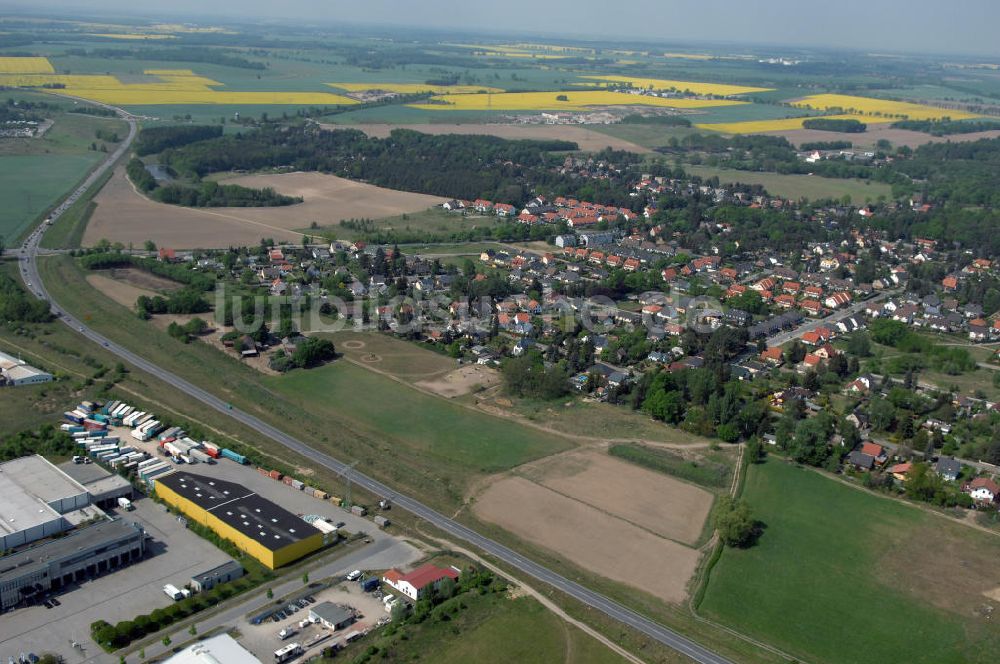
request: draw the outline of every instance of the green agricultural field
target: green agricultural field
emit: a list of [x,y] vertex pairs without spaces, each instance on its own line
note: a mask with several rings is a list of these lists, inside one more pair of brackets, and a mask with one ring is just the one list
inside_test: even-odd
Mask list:
[[295,371],[283,376],[263,378],[264,386],[287,397],[301,402],[321,420],[327,413],[349,423],[349,427],[365,430],[387,441],[405,446],[425,459],[446,462],[483,473],[496,472],[570,448],[570,441],[468,409],[444,399],[430,396],[348,362],[336,362],[330,365],[309,371]]
[[[50,114],[55,123],[39,138],[4,139],[0,144],[0,217],[0,236],[4,236],[9,244],[27,231],[31,224],[73,189],[104,156],[103,152],[89,150],[92,143],[111,151],[115,145],[98,140],[95,135],[99,129],[115,132],[122,138],[127,134],[127,124],[123,121],[56,111]],[[18,92],[12,98],[56,103],[65,108],[69,106],[51,96]]]
[[87,155],[48,155],[0,156],[0,178],[3,182],[0,192],[0,234],[11,243],[28,229],[33,222],[85,177],[88,171],[99,161],[100,152]]
[[733,183],[756,184],[761,185],[771,194],[791,199],[807,198],[811,200],[826,198],[840,199],[848,195],[855,204],[876,200],[880,196],[891,197],[891,186],[882,183],[804,175],[791,175],[737,170],[685,164],[683,168],[687,173],[705,178],[717,176],[722,184]]
[[654,148],[666,146],[673,137],[680,139],[690,135],[699,134],[699,130],[692,127],[673,127],[650,124],[613,124],[609,125],[594,125],[586,127],[593,131],[631,142],[646,148]]
[[752,103],[738,106],[723,106],[704,109],[690,116],[692,123],[701,124],[723,123],[780,119],[791,117],[799,117],[811,115],[817,113],[807,109],[803,109],[785,106]]
[[766,527],[757,545],[747,550],[726,549],[711,573],[700,611],[706,616],[810,662],[930,664],[992,662],[1000,643],[1000,629],[990,619],[986,607],[996,608],[998,601],[985,596],[1000,587],[1000,539],[915,507],[849,487],[828,476],[775,459],[750,468],[744,496]]
[[[398,234],[400,244],[414,240],[423,243],[431,241],[449,242],[455,240],[455,235],[474,230],[478,232],[496,227],[499,223],[497,217],[472,214],[466,216],[436,206],[422,211],[372,220],[374,232]],[[313,228],[302,228],[299,232],[333,238],[339,240],[354,240],[367,236],[370,232],[338,224]]]

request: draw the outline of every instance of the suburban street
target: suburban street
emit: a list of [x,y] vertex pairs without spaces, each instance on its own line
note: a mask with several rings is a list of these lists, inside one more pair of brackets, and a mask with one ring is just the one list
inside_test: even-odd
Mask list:
[[[354,483],[374,494],[391,500],[395,507],[405,510],[426,521],[455,539],[468,543],[525,574],[549,585],[592,608],[607,615],[702,664],[723,664],[730,661],[684,636],[606,597],[570,580],[428,507],[415,498],[397,493],[393,489],[253,416],[234,407],[218,397],[149,361],[132,351],[109,340],[74,317],[52,300],[41,280],[37,264],[40,240],[48,226],[44,224],[32,232],[20,250],[20,272],[30,291],[50,303],[52,312],[71,328],[125,361],[167,383],[225,415],[233,418],[283,446],[338,474],[349,475]],[[121,109],[115,109],[129,124],[129,134],[119,147],[52,214],[53,222],[86,191],[129,149],[137,130],[136,119]]]
[[838,310],[823,318],[814,320],[810,320],[790,330],[782,332],[766,340],[768,347],[776,347],[784,344],[822,326],[832,325],[845,318],[858,314],[870,303],[878,302],[888,297],[889,292],[884,292],[872,298],[855,302],[845,309]]

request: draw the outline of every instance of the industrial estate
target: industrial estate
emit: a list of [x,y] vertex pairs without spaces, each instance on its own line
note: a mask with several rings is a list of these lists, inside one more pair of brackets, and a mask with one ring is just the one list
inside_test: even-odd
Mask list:
[[[580,2],[550,26],[556,0],[540,3],[530,31],[475,6],[446,13],[432,0],[420,11],[353,24],[343,16],[296,16],[297,7],[256,9],[221,0],[213,16],[122,17],[110,2],[92,17],[44,5],[0,15],[0,662],[227,664],[365,662],[986,664],[1000,645],[1000,199],[1000,54],[988,43],[949,56],[945,33],[975,31],[957,11],[935,40],[895,52],[921,25],[855,49],[835,44],[868,28],[836,15],[802,47],[758,42],[772,28],[754,13],[729,44],[736,18],[702,17],[720,36],[673,34],[707,9],[650,8],[616,27],[609,8]],[[587,16],[605,37],[569,37]],[[788,15],[789,33],[815,10],[803,6]],[[1000,16],[983,2],[981,25]]]

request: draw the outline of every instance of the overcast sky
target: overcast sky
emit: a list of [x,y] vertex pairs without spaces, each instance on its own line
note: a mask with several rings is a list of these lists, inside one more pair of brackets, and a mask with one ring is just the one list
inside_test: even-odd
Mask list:
[[838,46],[875,51],[986,53],[999,55],[1000,0],[736,0],[263,0],[33,0],[0,0],[0,12],[5,5],[40,9],[73,8],[65,14],[73,18],[85,9],[161,14],[167,11],[205,17],[212,15],[248,22],[258,18],[308,21],[314,25],[341,22],[415,26],[457,30],[472,29],[506,33],[513,37],[543,34],[619,38],[633,36],[642,40],[740,42],[760,44]]

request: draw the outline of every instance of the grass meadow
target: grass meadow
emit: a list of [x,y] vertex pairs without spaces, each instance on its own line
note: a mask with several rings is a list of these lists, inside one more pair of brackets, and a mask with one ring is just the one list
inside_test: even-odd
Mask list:
[[726,549],[711,573],[700,611],[706,616],[810,662],[847,664],[872,662],[910,664],[991,663],[1000,644],[1000,628],[978,611],[991,601],[982,594],[1000,587],[1000,572],[995,563],[1000,552],[1000,538],[971,529],[915,507],[849,487],[827,476],[774,459],[749,469],[744,496],[766,527],[757,545],[746,550]]
[[791,175],[737,170],[685,164],[683,168],[687,173],[705,178],[717,176],[722,184],[731,183],[758,184],[764,187],[771,194],[795,200],[802,198],[813,200],[828,198],[840,199],[844,196],[850,196],[855,205],[871,200],[876,200],[880,195],[891,196],[891,187],[883,183],[805,175]]

